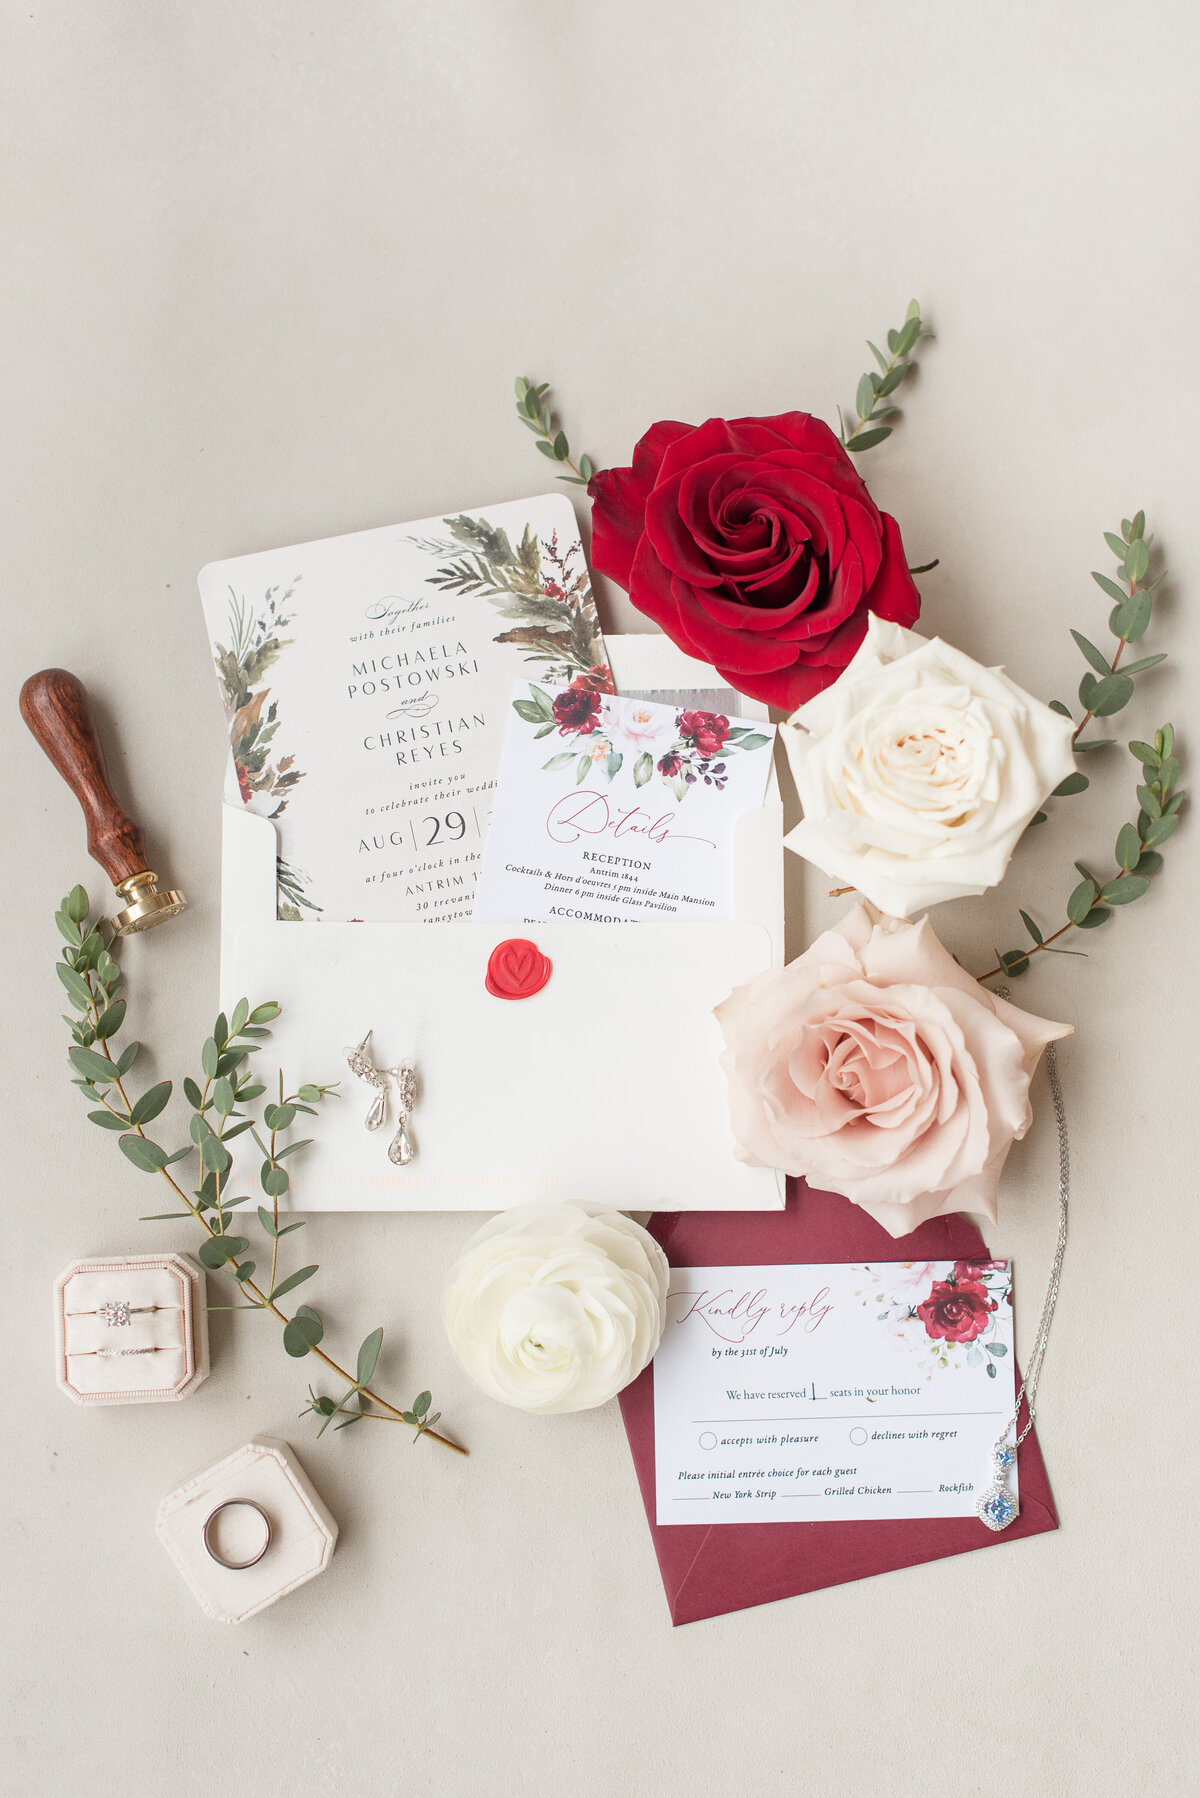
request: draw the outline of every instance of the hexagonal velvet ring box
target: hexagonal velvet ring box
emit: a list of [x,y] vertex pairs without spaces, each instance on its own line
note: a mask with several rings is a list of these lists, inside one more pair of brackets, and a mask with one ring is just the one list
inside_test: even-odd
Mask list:
[[[323,1571],[332,1556],[339,1529],[285,1440],[265,1436],[254,1439],[168,1494],[161,1503],[156,1524],[157,1535],[203,1610],[216,1621],[240,1624]],[[242,1499],[263,1513],[271,1529],[265,1552],[251,1565],[235,1569],[221,1565],[205,1546],[205,1525],[218,1506]],[[218,1543],[217,1550],[231,1560],[245,1558],[235,1549],[231,1554]]]
[[166,1253],[84,1258],[71,1263],[55,1285],[57,1379],[60,1389],[80,1405],[111,1405],[173,1401],[185,1397],[207,1378],[210,1364],[205,1275],[199,1264],[183,1253]]

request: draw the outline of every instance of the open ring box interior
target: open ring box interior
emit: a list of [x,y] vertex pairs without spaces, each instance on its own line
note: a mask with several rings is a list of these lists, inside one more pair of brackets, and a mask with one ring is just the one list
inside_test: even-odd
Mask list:
[[81,1259],[71,1263],[55,1284],[57,1379],[61,1390],[80,1405],[111,1405],[172,1401],[185,1397],[208,1377],[210,1362],[205,1276],[201,1266],[184,1254],[160,1254]]

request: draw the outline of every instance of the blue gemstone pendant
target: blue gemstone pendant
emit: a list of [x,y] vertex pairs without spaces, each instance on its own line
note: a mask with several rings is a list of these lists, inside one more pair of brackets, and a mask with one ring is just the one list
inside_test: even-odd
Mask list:
[[994,1489],[988,1492],[979,1503],[977,1509],[980,1519],[992,1530],[998,1532],[1008,1527],[1018,1514],[1018,1504],[1011,1494],[998,1484]]
[[1004,1482],[1008,1471],[1016,1463],[1016,1450],[1001,1437],[992,1451],[993,1470],[993,1485],[977,1504],[977,1513],[986,1526],[997,1532],[1007,1528],[1018,1514],[1018,1502],[1006,1488]]

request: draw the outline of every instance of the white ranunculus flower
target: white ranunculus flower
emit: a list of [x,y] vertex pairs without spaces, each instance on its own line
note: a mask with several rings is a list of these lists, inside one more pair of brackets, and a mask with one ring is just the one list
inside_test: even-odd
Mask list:
[[451,1345],[468,1374],[491,1396],[522,1409],[545,1413],[584,1410],[604,1403],[631,1382],[653,1358],[661,1336],[670,1271],[663,1251],[642,1227],[617,1211],[576,1202],[538,1203],[491,1218],[468,1242],[448,1278],[442,1310]]
[[1001,881],[1017,840],[1045,799],[1074,768],[1070,721],[1019,687],[999,669],[987,669],[951,646],[871,616],[863,645],[837,682],[798,709],[781,729],[803,810],[803,820],[785,839],[789,847],[834,878],[852,885],[878,909],[901,919],[943,900],[981,893]]

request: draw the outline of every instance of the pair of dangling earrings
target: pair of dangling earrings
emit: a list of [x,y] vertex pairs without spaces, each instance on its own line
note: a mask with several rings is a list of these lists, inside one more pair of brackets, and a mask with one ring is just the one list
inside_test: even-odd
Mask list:
[[373,1031],[369,1031],[357,1046],[346,1048],[344,1052],[351,1071],[374,1089],[374,1096],[365,1120],[365,1127],[370,1131],[378,1130],[385,1121],[391,1081],[396,1085],[399,1115],[398,1126],[388,1148],[388,1158],[395,1165],[402,1166],[413,1160],[416,1150],[407,1126],[416,1099],[416,1075],[414,1066],[407,1061],[388,1069],[378,1069],[368,1052]]

